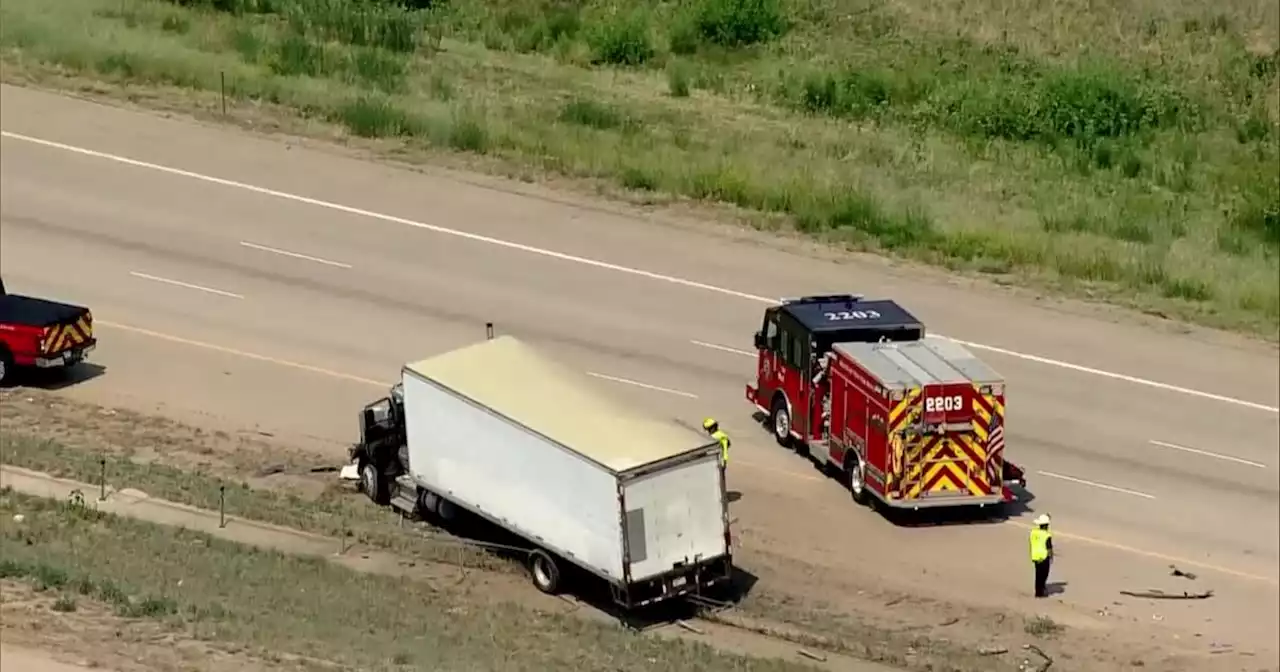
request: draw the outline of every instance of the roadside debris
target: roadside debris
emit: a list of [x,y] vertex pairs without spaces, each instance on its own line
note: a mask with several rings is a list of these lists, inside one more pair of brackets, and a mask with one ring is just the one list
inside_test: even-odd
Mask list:
[[1135,598],[1146,599],[1167,599],[1190,600],[1206,599],[1213,596],[1213,591],[1209,590],[1201,592],[1190,592],[1184,591],[1180,593],[1171,593],[1156,589],[1151,589],[1143,591],[1135,591],[1121,590],[1120,594]]
[[1196,581],[1197,575],[1193,573],[1181,570],[1174,565],[1170,565],[1170,575],[1176,577],[1180,577]]
[[1054,659],[1037,646],[1032,644],[1024,644],[1023,649],[1033,652],[1042,658],[1043,663],[1036,667],[1030,660],[1024,660],[1022,669],[1034,672],[1045,672],[1055,663]]
[[1008,647],[983,647],[978,650],[978,654],[986,656],[997,655],[1008,653]]

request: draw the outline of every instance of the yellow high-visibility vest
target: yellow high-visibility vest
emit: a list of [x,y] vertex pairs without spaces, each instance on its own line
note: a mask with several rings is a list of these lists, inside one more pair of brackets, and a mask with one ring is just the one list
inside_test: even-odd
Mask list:
[[1032,562],[1040,562],[1048,558],[1049,554],[1048,543],[1052,535],[1048,530],[1039,528],[1031,529],[1030,536],[1030,554]]
[[720,443],[722,451],[722,461],[727,464],[728,460],[730,441],[726,433],[721,430],[717,430],[710,435]]

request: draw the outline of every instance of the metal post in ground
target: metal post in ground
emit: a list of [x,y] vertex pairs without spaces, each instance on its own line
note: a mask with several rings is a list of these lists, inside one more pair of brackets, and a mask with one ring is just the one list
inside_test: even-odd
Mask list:
[[106,458],[100,458],[100,494],[99,501],[106,501],[106,491],[105,478],[106,462]]
[[486,326],[486,336],[488,340],[492,340],[494,337],[494,324],[491,322],[487,322],[485,326]]
[[219,510],[220,520],[219,527],[224,528],[226,523],[225,518],[225,485],[220,483],[219,490],[220,495]]
[[222,116],[226,117],[226,92],[225,71],[220,71],[220,88],[221,110]]

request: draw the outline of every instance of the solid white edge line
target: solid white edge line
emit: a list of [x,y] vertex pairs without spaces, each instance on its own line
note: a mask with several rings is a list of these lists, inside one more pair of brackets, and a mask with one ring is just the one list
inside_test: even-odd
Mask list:
[[237,299],[245,299],[242,295],[217,289],[162,277],[134,271],[130,271],[130,275],[143,279],[209,293]]
[[691,340],[688,342],[702,347],[721,351],[750,357],[754,357],[755,353],[750,352],[716,344],[695,340]]
[[1149,494],[1096,482],[1046,471],[1037,471],[1036,473],[1043,476],[1060,479],[1076,483],[1125,494],[1154,500],[1157,497]]
[[352,265],[303,254],[257,244],[245,241],[240,241],[239,244],[244,247],[275,254],[309,261],[346,269],[351,269]]
[[586,371],[587,375],[601,379],[623,384],[626,384],[650,390],[663,392],[688,398],[697,399],[697,395],[679,390],[653,385],[633,380],[599,373],[590,371]]
[[1266,464],[1260,463],[1245,459],[1198,449],[1192,448],[1158,440],[1150,439],[1149,443],[1153,445],[1177,450],[1200,455],[1227,461],[1234,462],[1258,468],[1267,468]]
[[[0,131],[0,136],[69,152],[211,183],[363,217],[380,220],[565,261],[707,291],[772,305],[779,304],[778,300],[699,282],[554,251],[463,231],[443,227],[395,216],[194,172],[138,160],[7,131]],[[1088,367],[1048,358],[957,339],[950,339],[963,345],[1047,365],[1054,366],[1179,393],[1238,405],[1280,415],[1280,407],[1276,407]]]

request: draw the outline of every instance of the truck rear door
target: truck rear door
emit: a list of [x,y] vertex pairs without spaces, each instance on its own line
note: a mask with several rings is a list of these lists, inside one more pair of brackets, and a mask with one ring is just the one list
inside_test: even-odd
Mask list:
[[697,459],[647,474],[626,482],[624,486],[624,533],[631,580],[638,581],[677,569],[681,566],[712,559],[727,554],[725,495],[718,452],[712,451]]

